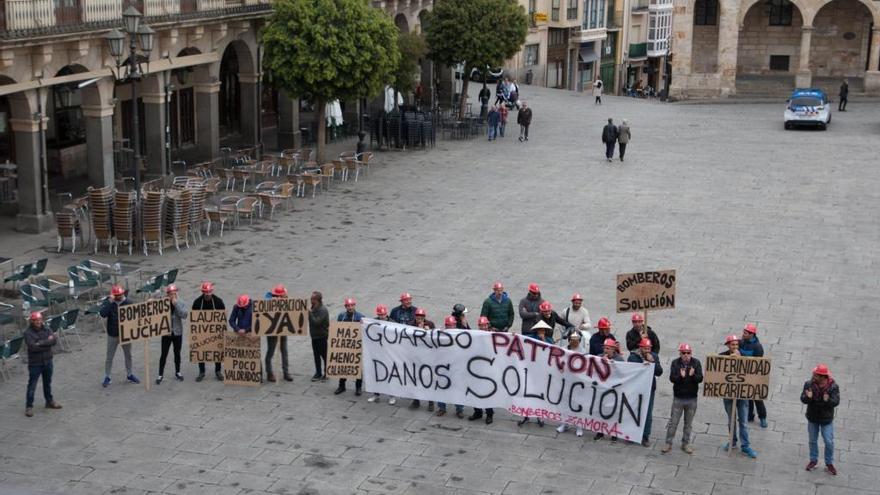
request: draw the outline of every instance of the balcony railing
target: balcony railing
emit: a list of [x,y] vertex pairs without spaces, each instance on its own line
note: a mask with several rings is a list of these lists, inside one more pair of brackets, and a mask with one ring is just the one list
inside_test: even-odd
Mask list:
[[628,55],[629,59],[631,59],[647,57],[647,43],[638,43],[634,44],[629,45]]
[[0,0],[0,38],[19,38],[56,32],[75,32],[101,28],[121,23],[122,13],[128,6],[134,6],[148,18],[164,19],[208,17],[217,15],[266,11],[271,9],[271,0]]

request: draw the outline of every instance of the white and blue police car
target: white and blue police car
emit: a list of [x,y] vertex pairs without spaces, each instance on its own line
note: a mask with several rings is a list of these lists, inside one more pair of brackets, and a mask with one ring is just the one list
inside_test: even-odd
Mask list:
[[823,90],[816,88],[799,88],[794,90],[788,101],[784,114],[784,125],[785,129],[791,129],[797,126],[815,126],[824,131],[831,122],[831,112],[830,103],[826,94]]

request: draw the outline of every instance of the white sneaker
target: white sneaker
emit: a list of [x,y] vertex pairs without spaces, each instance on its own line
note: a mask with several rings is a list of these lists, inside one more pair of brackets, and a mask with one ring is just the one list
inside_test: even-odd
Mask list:
[[388,402],[391,406],[392,405],[396,404],[396,398],[392,396],[393,397],[390,397]]
[[562,424],[558,426],[556,430],[559,433],[564,433],[566,430],[566,425],[564,424]]
[[582,437],[584,433],[583,429],[579,427],[578,427],[576,431],[577,438],[578,437]]
[[367,400],[371,403],[375,402],[379,399],[379,395],[378,394],[370,396]]

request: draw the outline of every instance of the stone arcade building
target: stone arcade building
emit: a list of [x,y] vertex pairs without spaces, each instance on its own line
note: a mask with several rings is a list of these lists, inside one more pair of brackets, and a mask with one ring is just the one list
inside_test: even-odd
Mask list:
[[853,92],[880,95],[880,1],[872,0],[674,0],[671,97],[681,99],[741,95],[783,95],[794,87],[822,87],[835,98],[842,79],[847,78]]

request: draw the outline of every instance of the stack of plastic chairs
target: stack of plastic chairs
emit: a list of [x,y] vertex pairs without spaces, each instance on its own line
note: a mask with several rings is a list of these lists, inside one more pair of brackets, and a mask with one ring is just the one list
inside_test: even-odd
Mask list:
[[164,202],[164,193],[161,191],[146,191],[143,201],[142,214],[142,233],[144,254],[148,256],[148,244],[153,243],[157,245],[159,254],[163,254],[164,235],[162,227],[162,214]]
[[136,208],[135,207],[136,202],[135,193],[131,191],[117,191],[114,198],[113,223],[116,239],[116,249],[117,253],[119,243],[124,243],[128,245],[128,254],[132,255],[132,246],[134,238],[134,221]]
[[94,188],[90,187],[87,189],[89,201],[89,209],[91,216],[91,224],[94,235],[95,243],[94,252],[97,253],[99,245],[103,240],[108,246],[108,252],[112,252],[115,243],[114,240],[112,220],[113,202],[113,195],[112,190],[109,186],[102,188]]
[[189,247],[188,240],[188,236],[191,212],[191,191],[187,189],[168,191],[166,195],[165,220],[165,233],[173,238],[177,250],[179,251],[179,242],[182,238],[186,246]]

